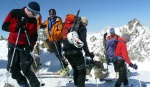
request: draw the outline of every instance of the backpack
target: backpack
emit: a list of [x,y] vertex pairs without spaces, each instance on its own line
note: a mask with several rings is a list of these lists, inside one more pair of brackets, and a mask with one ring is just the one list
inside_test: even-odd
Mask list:
[[66,39],[67,37],[68,32],[69,33],[71,28],[73,24],[75,19],[75,15],[71,14],[70,14],[66,15],[66,16],[63,28],[62,33],[62,39]]
[[114,38],[110,38],[112,39],[109,39],[104,42],[106,49],[106,53],[108,61],[106,62],[111,62],[109,63],[114,62],[118,59],[117,58],[115,54],[116,47],[118,43],[118,40]]
[[67,14],[65,20],[63,27],[62,34],[62,39],[65,40],[67,39],[67,34],[72,31],[77,31],[79,27],[80,23],[80,19],[82,18],[78,17],[80,11],[79,9],[76,15],[72,14]]

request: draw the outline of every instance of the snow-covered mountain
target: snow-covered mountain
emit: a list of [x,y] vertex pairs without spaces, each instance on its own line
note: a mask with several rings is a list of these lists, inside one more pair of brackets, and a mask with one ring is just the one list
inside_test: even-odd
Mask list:
[[[131,36],[131,40],[127,43],[129,54],[130,59],[133,60],[137,60],[141,62],[145,60],[149,60],[150,62],[150,30],[149,32],[150,28],[150,27],[142,26],[142,25],[139,20],[135,19],[132,20],[127,23],[127,25],[124,25],[120,27],[115,27],[116,34],[121,36],[124,33],[129,33]],[[98,58],[104,58],[103,45],[102,41],[104,33],[107,32],[109,33],[109,29],[112,27],[109,26],[107,27],[100,32],[98,33],[89,33],[88,36],[88,42],[90,46],[92,51],[94,51],[94,52]]]

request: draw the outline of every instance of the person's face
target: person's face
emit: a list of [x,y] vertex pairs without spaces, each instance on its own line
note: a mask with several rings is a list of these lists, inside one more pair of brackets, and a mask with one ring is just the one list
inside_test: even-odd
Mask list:
[[110,32],[110,35],[115,35],[115,33],[114,32]]
[[52,20],[56,15],[56,14],[52,12],[49,13],[49,14]]
[[26,9],[26,13],[29,18],[35,17],[39,14],[33,12],[26,8],[25,11]]
[[88,25],[85,23],[82,24],[86,27]]

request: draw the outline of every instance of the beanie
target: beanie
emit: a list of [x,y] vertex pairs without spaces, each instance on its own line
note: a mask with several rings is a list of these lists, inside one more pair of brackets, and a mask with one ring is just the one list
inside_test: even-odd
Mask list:
[[115,32],[114,28],[111,28],[110,31],[110,33],[115,33]]
[[56,16],[56,10],[54,9],[50,9],[49,12],[49,13],[53,12]]
[[122,38],[123,38],[128,41],[130,40],[130,34],[124,33],[123,35],[122,33]]
[[36,2],[30,2],[27,7],[28,10],[37,14],[40,13],[40,7],[38,3]]
[[81,17],[82,22],[88,25],[88,19],[85,17]]

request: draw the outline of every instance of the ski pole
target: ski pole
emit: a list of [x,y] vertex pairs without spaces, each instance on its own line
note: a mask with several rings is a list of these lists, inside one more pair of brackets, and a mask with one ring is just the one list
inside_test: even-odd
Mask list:
[[[13,61],[16,50],[16,47],[18,43],[18,40],[20,35],[21,27],[18,32],[17,39],[16,40],[14,49],[11,61],[9,68],[8,73],[6,73],[7,79],[6,83],[8,83],[8,78],[10,75],[10,73]],[[6,84],[7,86],[9,85],[7,84]],[[22,19],[23,21],[23,18]]]
[[140,87],[142,87],[139,75],[138,71],[136,70],[138,77],[138,82],[139,80]]
[[50,32],[49,34],[52,38],[54,42],[55,47],[59,57],[62,68],[63,70],[64,68],[66,72],[67,74],[67,72],[63,64],[62,59],[58,50],[58,48],[55,41],[53,36],[52,36]]
[[[25,29],[24,32],[25,32],[28,43],[30,46],[29,36],[28,38],[27,31]],[[41,77],[39,73],[39,71],[37,71],[40,78],[41,84],[41,86],[44,86],[45,85],[42,81]],[[36,68],[38,68],[37,65],[37,63],[33,57],[35,64]]]

